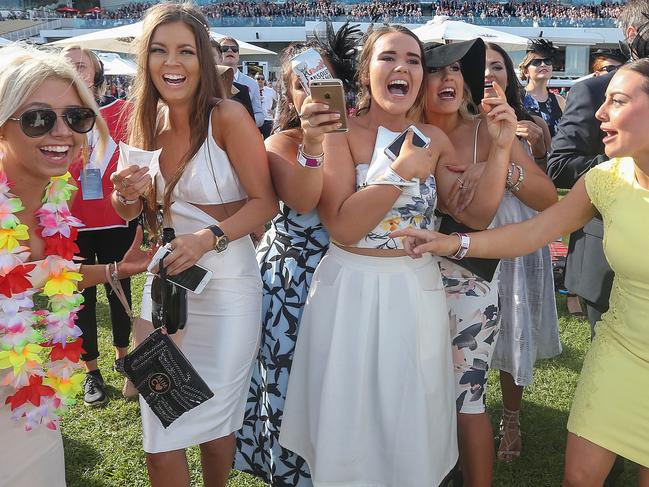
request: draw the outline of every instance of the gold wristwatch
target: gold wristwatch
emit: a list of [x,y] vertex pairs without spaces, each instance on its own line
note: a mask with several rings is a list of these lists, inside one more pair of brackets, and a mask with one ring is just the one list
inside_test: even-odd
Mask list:
[[226,250],[228,246],[229,242],[228,238],[220,228],[216,225],[212,225],[207,228],[214,234],[214,240],[213,249],[217,252],[222,252]]

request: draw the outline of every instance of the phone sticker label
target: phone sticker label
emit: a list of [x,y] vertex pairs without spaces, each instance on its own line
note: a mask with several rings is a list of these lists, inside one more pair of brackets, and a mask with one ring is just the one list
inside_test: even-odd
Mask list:
[[292,69],[299,79],[305,91],[310,95],[309,81],[313,80],[324,79],[329,79],[333,78],[320,54],[314,49],[309,49],[299,54],[291,59],[291,63]]

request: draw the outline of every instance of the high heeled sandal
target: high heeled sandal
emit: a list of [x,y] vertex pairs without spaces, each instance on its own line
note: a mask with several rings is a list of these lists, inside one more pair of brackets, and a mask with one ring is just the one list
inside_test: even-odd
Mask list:
[[497,454],[498,460],[509,463],[520,457],[522,446],[522,441],[520,429],[519,416],[520,411],[510,411],[503,407],[503,413],[500,425],[500,442]]

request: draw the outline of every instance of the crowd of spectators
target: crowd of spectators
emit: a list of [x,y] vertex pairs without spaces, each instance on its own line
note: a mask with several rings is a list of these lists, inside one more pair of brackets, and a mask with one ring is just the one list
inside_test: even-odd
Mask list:
[[450,15],[485,18],[489,17],[502,18],[530,18],[534,19],[547,18],[574,20],[610,18],[617,18],[623,7],[622,3],[604,1],[600,3],[594,3],[590,5],[573,5],[555,0],[527,0],[520,2],[471,1],[449,0],[440,0],[433,3],[433,9],[434,15]]
[[[555,0],[529,0],[505,2],[494,0],[471,1],[461,0],[436,0],[430,5],[404,0],[371,1],[354,3],[328,0],[288,0],[284,2],[262,0],[237,2],[231,1],[207,3],[199,7],[209,19],[240,18],[315,18],[346,17],[351,20],[358,20],[370,18],[376,21],[395,17],[408,18],[418,18],[424,15],[439,15],[486,18],[509,18],[532,19],[551,18],[559,20],[580,21],[587,19],[606,19],[617,18],[624,3],[605,1],[588,5],[574,5]],[[94,18],[114,20],[118,19],[140,19],[145,10],[154,4],[149,2],[125,3],[117,9],[92,16]]]

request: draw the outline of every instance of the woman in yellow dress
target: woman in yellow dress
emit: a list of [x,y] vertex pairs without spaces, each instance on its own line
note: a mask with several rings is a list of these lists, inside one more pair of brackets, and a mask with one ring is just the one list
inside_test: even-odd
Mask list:
[[601,486],[618,454],[640,465],[639,482],[640,487],[649,487],[649,318],[649,257],[647,252],[649,237],[649,142],[644,122],[649,111],[649,59],[641,59],[619,69],[608,86],[605,102],[596,114],[604,134],[605,152],[612,159],[591,169],[562,200],[537,216],[524,222],[468,235],[446,235],[411,228],[392,233],[393,237],[405,237],[404,246],[412,257],[419,257],[426,252],[443,256],[499,257],[506,258],[524,255],[582,226],[598,212],[604,219],[604,246],[606,255],[615,275],[609,310],[597,325],[597,334],[586,357],[569,416],[564,487]]

